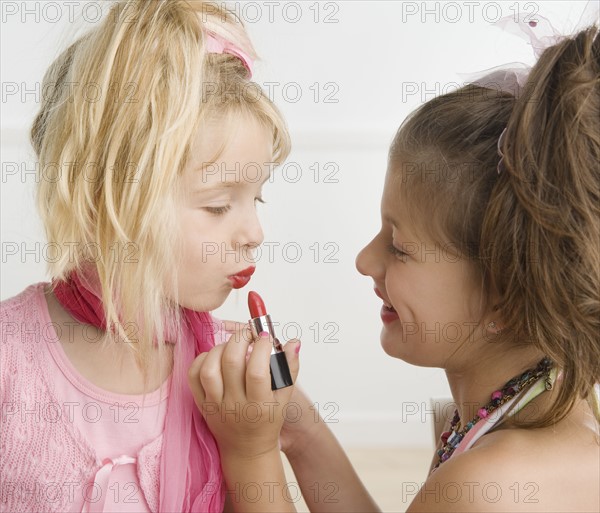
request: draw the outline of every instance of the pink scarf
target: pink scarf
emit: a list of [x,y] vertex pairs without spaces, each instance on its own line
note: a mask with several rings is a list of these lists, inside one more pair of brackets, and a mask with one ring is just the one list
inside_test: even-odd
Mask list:
[[[222,474],[218,449],[215,441],[195,403],[187,382],[187,372],[195,356],[214,347],[213,324],[210,314],[190,310],[182,306],[183,340],[175,346],[173,372],[169,394],[163,439],[160,468],[160,511],[167,513],[223,512],[225,492],[222,482]],[[71,273],[67,281],[55,281],[54,293],[61,305],[78,321],[106,330],[106,324],[101,299],[99,283],[95,272]]]

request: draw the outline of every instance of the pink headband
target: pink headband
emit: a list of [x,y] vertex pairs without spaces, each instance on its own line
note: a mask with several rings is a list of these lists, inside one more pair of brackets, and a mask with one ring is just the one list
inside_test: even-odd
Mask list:
[[224,53],[233,55],[240,59],[250,74],[249,78],[251,78],[253,73],[253,67],[254,61],[250,57],[231,42],[215,33],[207,31],[205,39],[206,48],[208,53],[218,54],[222,54]]

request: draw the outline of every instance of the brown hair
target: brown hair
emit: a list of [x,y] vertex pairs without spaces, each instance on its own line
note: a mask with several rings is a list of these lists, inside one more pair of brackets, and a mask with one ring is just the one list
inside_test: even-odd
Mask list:
[[[390,150],[390,164],[401,168],[400,207],[412,224],[441,244],[451,243],[454,250],[472,260],[480,274],[486,310],[494,292],[503,321],[518,338],[517,343],[532,344],[553,360],[562,372],[562,383],[550,410],[534,422],[517,422],[524,427],[544,427],[565,418],[579,399],[587,399],[599,423],[600,412],[594,386],[600,379],[600,58],[600,38],[595,25],[547,49],[530,72],[527,85],[520,96],[472,84],[432,100],[418,108],[400,127]],[[503,172],[497,174],[497,141],[506,126]]]

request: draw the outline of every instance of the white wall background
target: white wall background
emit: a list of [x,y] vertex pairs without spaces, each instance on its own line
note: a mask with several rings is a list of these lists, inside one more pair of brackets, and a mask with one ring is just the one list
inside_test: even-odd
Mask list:
[[[332,2],[227,2],[244,17],[261,58],[254,80],[273,89],[272,97],[287,116],[295,147],[286,167],[276,172],[272,183],[263,190],[268,203],[262,210],[267,245],[249,288],[261,292],[283,339],[302,335],[301,382],[344,444],[429,446],[431,415],[424,409],[430,398],[450,395],[442,370],[417,368],[388,357],[379,346],[380,300],[373,294],[372,283],[354,270],[355,254],[379,229],[379,204],[389,143],[402,119],[420,103],[463,83],[456,73],[477,71],[513,61],[533,64],[533,53],[526,42],[492,27],[491,22],[519,11],[544,14],[560,31],[571,31],[586,3],[571,1],[499,2],[340,1]],[[1,239],[2,243],[1,299],[9,298],[35,282],[46,280],[43,233],[34,208],[35,164],[27,132],[38,106],[40,83],[47,67],[80,28],[97,23],[99,2],[2,1],[1,47],[2,123]],[[214,313],[219,317],[247,321],[246,289],[233,293],[225,305]],[[321,175],[315,180],[315,163]]]

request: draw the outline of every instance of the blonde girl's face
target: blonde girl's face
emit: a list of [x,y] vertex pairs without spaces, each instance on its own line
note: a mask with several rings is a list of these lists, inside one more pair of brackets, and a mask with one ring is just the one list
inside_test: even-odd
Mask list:
[[356,265],[359,272],[373,278],[375,292],[384,302],[380,313],[382,320],[381,343],[386,353],[415,365],[438,367],[446,367],[450,357],[465,340],[467,348],[480,331],[475,329],[475,315],[479,300],[475,285],[472,281],[468,262],[448,253],[448,248],[414,235],[398,207],[400,181],[393,171],[388,170],[381,205],[382,224],[380,232],[373,239],[358,255]]
[[[183,250],[178,271],[178,304],[197,311],[210,311],[222,305],[234,286],[240,287],[240,280],[231,277],[254,266],[254,249],[262,243],[264,237],[257,211],[257,203],[262,202],[262,190],[271,170],[272,150],[272,139],[266,129],[253,120],[243,118],[236,126],[233,134],[226,132],[228,127],[214,122],[202,131],[194,143],[190,160],[181,177],[184,198],[178,208],[183,244]],[[227,144],[216,162],[210,162],[222,144]]]

